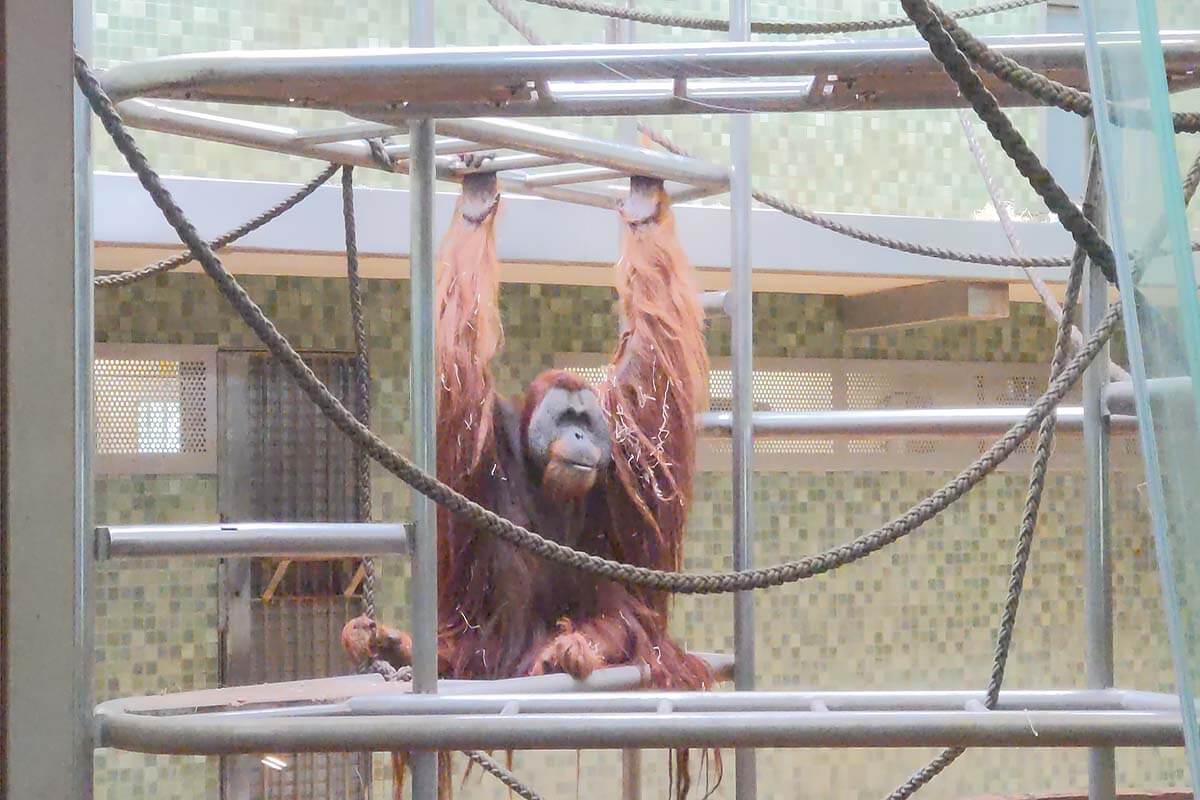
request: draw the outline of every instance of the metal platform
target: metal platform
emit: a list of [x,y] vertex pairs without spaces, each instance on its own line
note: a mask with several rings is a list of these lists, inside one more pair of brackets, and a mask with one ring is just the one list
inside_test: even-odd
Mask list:
[[[728,168],[629,144],[619,144],[524,123],[479,117],[671,114],[948,108],[963,105],[959,93],[921,39],[751,43],[349,50],[243,51],[174,56],[115,66],[102,77],[127,123],[140,128],[370,168],[408,172],[411,148],[404,139],[409,118],[437,117],[436,167],[439,178],[458,182],[471,170],[460,156],[487,149],[495,156],[481,168],[499,173],[501,191],[613,208],[626,190],[615,179],[635,174],[662,179],[676,203],[726,192],[730,181]],[[1041,34],[987,38],[993,49],[1072,87],[1087,88],[1082,36]],[[220,102],[344,112],[350,119],[315,130],[301,130],[155,102],[146,98]],[[1200,86],[1200,31],[1163,33],[1167,71],[1174,90]],[[984,80],[1003,105],[1026,106],[1037,102],[986,74]],[[366,142],[383,138],[387,164]]]
[[[622,145],[511,120],[462,119],[439,121],[435,163],[439,179],[460,183],[464,175],[476,170],[465,163],[461,155],[487,150],[492,157],[480,169],[497,172],[502,191],[613,209],[629,188],[617,179],[634,174],[661,179],[676,203],[724,193],[728,186],[728,169],[695,159],[630,145]],[[249,121],[143,100],[127,100],[119,106],[126,123],[139,128],[367,168],[408,173],[410,150],[408,143],[395,137],[407,133],[405,126],[348,121],[345,125],[311,131]],[[382,147],[391,163],[391,170],[372,153],[369,138],[388,138]]]
[[[486,116],[572,116],[950,108],[964,105],[959,93],[920,38],[683,44],[622,44],[475,48],[243,51],[174,56],[115,66],[104,75],[104,85],[114,99],[167,98],[345,111],[356,118],[393,123],[418,116],[445,119]],[[984,38],[991,48],[1062,83],[1081,89],[1087,86],[1083,35],[1035,34]],[[1166,31],[1162,35],[1166,65],[1173,89],[1182,90],[1200,82],[1195,72],[1200,56],[1200,31]],[[984,79],[1003,105],[1036,105],[1030,97],[988,77]],[[1115,46],[1137,47],[1137,35],[1115,36]]]
[[[631,692],[606,694],[636,687],[644,675],[637,667],[627,666],[599,670],[585,682],[559,675],[491,681],[439,681],[437,696],[412,694],[407,684],[385,683],[376,675],[114,700],[96,708],[98,745],[137,752],[182,755],[222,755],[270,752],[343,752],[424,749],[450,750],[482,748],[555,750],[746,746],[791,748],[960,746],[991,747],[1180,746],[1183,737],[1177,699],[1168,695],[1120,690],[1012,691],[1003,693],[997,710],[985,710],[981,692],[957,691],[859,692]],[[719,656],[708,656],[712,665],[727,668],[732,664]]]

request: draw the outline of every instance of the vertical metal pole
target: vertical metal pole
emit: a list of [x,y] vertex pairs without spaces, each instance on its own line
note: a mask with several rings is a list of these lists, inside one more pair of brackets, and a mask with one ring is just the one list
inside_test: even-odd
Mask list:
[[0,216],[0,418],[0,588],[3,616],[0,664],[4,739],[0,751],[0,789],[8,798],[93,797],[91,467],[92,274],[90,113],[74,88],[72,48],[88,55],[92,22],[90,2],[0,3],[3,101],[0,164],[4,184]]
[[[1087,163],[1079,157],[1078,143],[1085,137],[1085,121],[1078,116],[1070,112],[1048,106],[1041,110],[1043,134],[1040,139],[1045,164],[1060,185],[1073,197],[1079,197],[1083,192],[1086,175]],[[1049,0],[1044,7],[1043,31],[1050,34],[1080,34],[1084,26],[1078,0]]]
[[[641,777],[642,753],[637,749],[626,749],[621,752],[622,774],[622,800],[642,800]],[[611,43],[632,43],[634,35],[634,23],[628,20],[608,19],[606,30],[606,40]],[[617,140],[624,144],[637,145],[637,117],[623,116],[617,120]],[[625,0],[625,8],[633,8],[636,0]]]
[[[605,34],[606,40],[611,43],[625,44],[634,42],[634,24],[631,20],[615,19],[608,19]],[[632,145],[637,142],[637,118],[632,116],[620,116],[617,121],[617,137],[618,141]],[[630,9],[636,6],[635,0],[625,0],[624,7]]]
[[[1083,376],[1083,432],[1085,452],[1085,537],[1084,560],[1085,584],[1085,670],[1088,689],[1106,689],[1114,686],[1113,628],[1110,551],[1111,547],[1109,481],[1109,421],[1103,398],[1104,388],[1109,379],[1109,350],[1106,344]],[[1116,800],[1115,751],[1111,746],[1089,749],[1089,800]],[[1094,329],[1104,316],[1108,302],[1108,284],[1100,270],[1090,262],[1083,290],[1083,323],[1085,332]],[[1098,153],[1092,154],[1085,192],[1085,209],[1099,226],[1106,216],[1097,209],[1103,197]],[[1087,141],[1090,154],[1092,127],[1089,123]]]
[[622,800],[641,800],[642,794],[641,788],[642,758],[642,750],[634,749],[621,750],[622,760]]
[[[410,252],[411,322],[411,414],[414,463],[430,473],[436,470],[436,414],[434,316],[434,256],[433,223],[435,183],[434,122],[424,119],[410,122],[411,159],[410,164],[411,239]],[[437,693],[437,596],[436,509],[434,502],[414,491],[412,498],[414,529],[411,568],[411,592],[413,651],[413,692]],[[435,800],[438,796],[437,753],[416,751],[411,758],[413,800]],[[410,0],[410,44],[415,47],[431,47],[434,43],[434,9],[432,0]]]
[[[753,358],[752,273],[750,246],[751,189],[750,185],[751,117],[746,114],[735,114],[731,120],[731,196],[732,394],[732,459],[734,516],[733,533],[733,560],[735,569],[742,570],[752,567],[754,532],[752,482],[753,474],[752,394]],[[753,592],[739,592],[734,597],[735,689],[742,691],[754,690],[756,676],[754,597]],[[753,800],[757,795],[756,753],[750,749],[738,749],[735,754],[735,795],[738,800]],[[733,41],[747,41],[750,37],[749,0],[730,0],[730,34]]]

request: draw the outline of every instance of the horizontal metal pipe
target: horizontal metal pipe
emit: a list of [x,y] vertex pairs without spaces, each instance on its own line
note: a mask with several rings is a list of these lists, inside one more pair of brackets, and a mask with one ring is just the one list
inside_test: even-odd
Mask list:
[[543,172],[527,176],[524,183],[528,187],[541,187],[565,185],[617,179],[628,175],[622,171],[601,167],[583,167],[578,168],[558,170],[551,172]]
[[232,524],[101,526],[96,528],[96,551],[98,559],[178,556],[251,557],[255,556],[329,558],[368,555],[406,554],[409,546],[410,525],[403,523],[230,523]]
[[[756,412],[753,417],[755,437],[838,436],[932,436],[936,437],[1001,435],[1024,418],[1029,410],[1024,408],[950,408],[944,409],[817,411],[809,412]],[[709,412],[699,414],[699,425],[704,434],[728,438],[731,434],[732,423],[730,412]],[[1083,413],[1081,407],[1063,407],[1058,409],[1058,424],[1062,432],[1078,433],[1082,430]],[[1112,432],[1117,433],[1133,433],[1136,429],[1136,417],[1112,417]]]
[[612,170],[619,174],[633,174],[686,183],[725,187],[728,183],[728,168],[697,159],[635,147],[541,127],[514,120],[486,119],[440,121],[439,128],[448,134],[466,139],[553,157],[561,157]]
[[292,139],[298,144],[323,144],[384,137],[407,132],[407,125],[393,125],[371,122],[351,122],[346,124],[335,127],[304,131],[298,131]]
[[1178,710],[1180,704],[1178,695],[1155,692],[1132,690],[1117,689],[1113,690],[1120,699],[1123,708],[1146,711],[1167,711]]
[[[1192,381],[1188,375],[1162,378],[1151,378],[1147,382],[1152,401],[1171,399],[1184,402],[1191,402]],[[1136,414],[1133,381],[1113,381],[1104,387],[1104,400],[1110,414]]]
[[[601,680],[576,681],[564,675],[487,681],[440,680],[437,696],[421,696],[403,692],[372,691],[335,704],[321,703],[220,712],[244,717],[287,716],[293,714],[308,716],[463,715],[511,713],[543,714],[656,713],[666,702],[674,713],[787,712],[803,713],[856,711],[861,712],[955,711],[981,704],[983,693],[962,691],[899,692],[763,692],[709,693],[617,692],[636,689],[645,676],[636,667],[606,668]],[[1171,696],[1147,693],[1145,698],[1126,698],[1115,690],[1095,691],[1016,691],[1003,693],[997,710],[1076,711],[1171,711],[1179,707],[1170,705]],[[121,712],[120,700],[105,704],[108,710]],[[553,683],[550,677],[565,679]]]
[[237,119],[137,100],[129,100],[120,104],[119,109],[122,117],[128,124],[141,129],[187,136],[200,139],[313,158],[335,163],[378,169],[380,165],[372,158],[369,145],[364,141],[320,143],[304,143],[296,139],[298,131],[282,126]]
[[541,750],[743,746],[793,748],[868,747],[995,747],[1178,746],[1183,744],[1180,715],[1171,712],[1081,711],[782,712],[594,714],[583,723],[574,715],[512,714],[423,717],[418,725],[409,716],[243,719],[222,719],[213,715],[163,716],[120,714],[96,711],[99,746],[156,754],[203,755],[273,752],[350,752],[395,750],[524,749]]
[[[500,156],[493,159],[484,166],[485,171],[501,172],[509,170],[524,170],[559,165],[564,162],[564,158],[538,155],[518,154],[519,155]],[[524,182],[524,176],[520,179]]]
[[701,293],[701,304],[704,311],[709,315],[722,315],[727,316],[729,312],[728,305],[728,291],[708,291]]
[[[217,53],[172,56],[114,66],[101,77],[106,88],[117,101],[140,95],[316,108],[364,109],[370,106],[399,116],[429,113],[445,118],[461,111],[473,116],[549,116],[561,113],[608,113],[599,99],[564,104],[561,97],[569,85],[552,83],[553,100],[534,100],[529,87],[540,81],[613,82],[615,76],[631,81],[659,81],[665,84],[663,98],[652,101],[653,113],[711,113],[725,110],[708,97],[697,103],[714,75],[729,79],[778,77],[791,81],[836,75],[831,93],[818,92],[809,103],[837,103],[856,108],[959,104],[962,100],[922,41],[910,38],[784,42],[731,42],[618,45],[559,45],[538,47],[323,50]],[[1083,38],[1078,33],[988,37],[985,42],[1008,57],[1070,85],[1087,85]],[[1163,31],[1160,37],[1173,90],[1188,88],[1200,37],[1195,31]],[[765,81],[727,90],[731,97],[778,91]],[[1135,48],[1140,44],[1136,33],[1117,33],[1106,38],[1106,46]],[[1037,102],[992,80],[1003,102]],[[620,97],[611,111],[624,114],[646,112]],[[690,78],[687,99],[675,96],[676,80]]]
[[[453,137],[445,137],[434,141],[434,153],[438,155],[453,155],[494,150],[493,146]],[[407,141],[387,146],[387,151],[393,159],[411,159],[411,146]]]
[[[509,681],[468,682],[485,684],[478,693],[456,684],[447,687],[451,694],[436,697],[397,693],[373,693],[349,699],[344,706],[349,713],[367,716],[376,715],[437,714],[441,715],[498,714],[508,705],[516,705],[523,714],[653,713],[666,701],[674,713],[730,713],[775,712],[813,713],[818,703],[828,712],[895,712],[958,711],[985,699],[984,693],[971,691],[823,692],[756,691],[752,692],[635,692],[605,695],[589,688],[570,693],[533,693],[518,679],[513,680],[515,694],[501,691],[499,685]],[[1080,691],[1016,691],[1003,693],[997,710],[1075,711],[1172,710],[1157,703],[1171,699],[1167,695],[1155,695],[1143,701],[1154,706],[1130,707],[1118,691],[1084,690]]]

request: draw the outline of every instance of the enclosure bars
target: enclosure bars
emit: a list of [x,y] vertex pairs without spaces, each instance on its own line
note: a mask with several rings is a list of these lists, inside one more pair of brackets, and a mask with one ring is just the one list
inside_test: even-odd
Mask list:
[[11,797],[92,797],[92,670],[93,666],[90,537],[85,534],[91,524],[91,355],[93,347],[90,113],[72,84],[69,66],[72,43],[87,53],[92,25],[91,3],[0,3],[0,170],[0,391],[0,601],[0,623],[5,641],[0,647],[0,791]]
[[[1111,546],[1109,491],[1111,412],[1106,406],[1105,390],[1109,383],[1110,348],[1105,344],[1083,377],[1084,498],[1084,544],[1085,678],[1088,689],[1108,690],[1114,686],[1113,617],[1110,552]],[[1115,750],[1111,746],[1088,750],[1088,782],[1089,800],[1116,800]],[[1101,322],[1107,307],[1108,283],[1099,268],[1089,260],[1082,292],[1082,329],[1088,332]],[[1102,205],[1103,188],[1099,154],[1093,144],[1094,128],[1090,121],[1086,126],[1088,162],[1083,202],[1084,213],[1104,232]]]
[[[736,571],[753,567],[753,430],[752,426],[753,346],[752,273],[750,236],[751,192],[750,175],[751,117],[747,114],[734,114],[731,118],[730,152],[731,300],[732,434],[733,523],[732,528],[733,566]],[[755,598],[753,592],[743,591],[734,595],[734,644],[735,652],[734,683],[736,691],[753,691],[755,684]],[[756,755],[752,749],[740,749],[735,752],[735,800],[755,800],[757,793]],[[749,0],[730,0],[730,39],[736,41],[748,41],[750,37]]]
[[[410,193],[412,197],[410,243],[410,313],[411,337],[410,364],[411,429],[414,465],[436,475],[436,401],[434,236],[433,221],[435,185],[434,120],[423,118],[410,121]],[[413,693],[437,693],[437,661],[438,592],[437,587],[437,507],[431,499],[414,490],[410,492],[415,530],[412,552],[410,590],[412,614]],[[411,752],[412,800],[438,800],[438,754],[427,751]],[[410,44],[415,47],[431,47],[434,43],[434,0],[409,0]]]

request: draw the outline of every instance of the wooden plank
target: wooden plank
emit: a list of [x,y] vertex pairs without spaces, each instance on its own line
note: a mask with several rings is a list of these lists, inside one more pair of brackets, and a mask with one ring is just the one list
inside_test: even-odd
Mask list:
[[1007,287],[998,284],[949,281],[937,281],[917,285],[887,289],[872,293],[840,298],[839,313],[846,331],[861,332],[907,327],[934,323],[993,320],[1007,318],[1010,296]]
[[265,604],[271,601],[288,568],[292,562],[290,559],[282,559],[277,565],[273,574],[267,586],[262,593],[261,598]]

